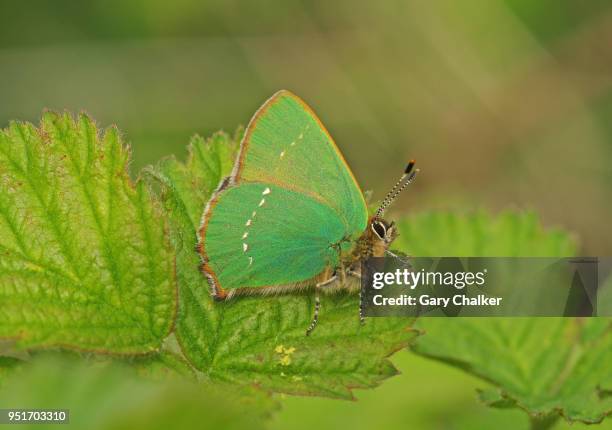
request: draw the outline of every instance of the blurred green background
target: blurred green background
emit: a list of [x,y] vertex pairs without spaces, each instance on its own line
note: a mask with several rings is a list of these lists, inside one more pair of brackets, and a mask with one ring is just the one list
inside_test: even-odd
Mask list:
[[[53,1],[0,2],[0,127],[12,119],[37,121],[43,109],[87,111],[103,126],[117,124],[133,147],[133,172],[169,153],[183,157],[190,136],[244,125],[260,104],[278,89],[287,88],[301,96],[315,109],[339,144],[364,189],[372,189],[380,199],[409,158],[417,158],[422,173],[410,193],[397,204],[403,210],[488,208],[494,211],[509,207],[536,209],[546,225],[558,225],[577,233],[584,255],[611,255],[612,192],[612,2],[603,0],[579,2],[569,0],[391,1],[224,1],[98,0],[84,2],[57,0]],[[270,424],[274,428],[368,428],[380,422],[414,428],[490,428],[493,422],[512,428],[525,426],[526,418],[521,412],[491,410],[477,403],[474,389],[485,384],[457,370],[401,352],[394,360],[404,373],[375,390],[359,394],[361,401],[352,403],[319,399],[289,398]]]

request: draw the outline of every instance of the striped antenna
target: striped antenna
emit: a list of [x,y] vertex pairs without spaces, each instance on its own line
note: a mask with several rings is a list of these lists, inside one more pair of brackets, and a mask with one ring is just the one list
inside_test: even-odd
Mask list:
[[415,164],[415,160],[411,160],[407,165],[401,177],[388,193],[383,200],[380,206],[376,212],[374,218],[376,219],[380,219],[386,210],[400,193],[413,181],[420,169],[413,170]]

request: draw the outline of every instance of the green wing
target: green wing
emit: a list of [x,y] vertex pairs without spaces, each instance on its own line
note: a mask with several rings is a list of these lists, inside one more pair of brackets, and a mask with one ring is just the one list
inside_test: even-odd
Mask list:
[[308,279],[323,271],[326,265],[337,263],[337,249],[330,248],[330,244],[341,240],[345,231],[344,226],[332,209],[311,197],[270,184],[250,183],[227,189],[216,204],[207,225],[205,249],[211,267],[223,289],[280,285]]
[[337,251],[330,246],[345,238],[355,238],[364,231],[367,221],[366,206],[361,192],[351,172],[328,133],[310,108],[296,96],[286,91],[280,91],[261,107],[248,126],[232,175],[224,181],[205,209],[199,234],[200,249],[203,259],[203,268],[216,294],[225,289],[279,285],[307,280],[337,262]]
[[322,201],[333,208],[339,217],[343,219],[349,230],[364,231],[367,220],[367,212],[363,195],[350,169],[326,129],[311,109],[298,97],[287,91],[280,91],[265,103],[255,115],[248,127],[233,174],[237,181],[252,181],[276,184],[297,191],[318,196]]

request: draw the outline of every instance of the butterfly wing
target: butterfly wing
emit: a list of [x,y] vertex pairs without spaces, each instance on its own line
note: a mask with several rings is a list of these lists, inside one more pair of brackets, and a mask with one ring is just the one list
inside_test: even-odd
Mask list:
[[279,184],[287,188],[316,196],[333,208],[349,227],[356,227],[363,232],[367,218],[366,207],[363,195],[351,171],[331,137],[312,109],[296,96],[287,91],[280,91],[265,103],[255,115],[247,129],[233,173],[236,182],[243,181],[253,181]]
[[[217,290],[269,286],[289,284],[311,278],[322,271],[329,264],[335,264],[338,252],[329,246],[331,241],[339,241],[344,233],[344,226],[332,209],[313,198],[272,184],[249,183],[229,188],[221,194],[207,222],[205,249],[207,264],[206,272]],[[299,218],[290,214],[300,214]]]
[[203,268],[216,295],[223,296],[224,290],[279,285],[307,280],[320,273],[328,266],[337,263],[337,250],[331,246],[346,238],[354,238],[363,232],[368,219],[363,195],[352,174],[330,136],[311,109],[296,96],[286,91],[281,91],[268,100],[256,114],[248,126],[232,175],[223,182],[206,207],[199,232],[200,253],[203,259]]

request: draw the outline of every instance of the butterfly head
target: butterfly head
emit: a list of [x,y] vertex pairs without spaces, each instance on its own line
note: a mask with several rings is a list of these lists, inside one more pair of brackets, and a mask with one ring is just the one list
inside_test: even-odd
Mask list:
[[374,215],[369,221],[369,227],[364,236],[369,246],[367,254],[377,257],[384,256],[390,245],[398,235],[397,228],[393,222],[388,222],[382,218],[385,211],[397,197],[414,179],[419,170],[414,170],[415,161],[411,160],[406,167],[403,174],[394,186],[385,197]]
[[396,226],[394,222],[389,223],[381,218],[373,218],[370,223],[371,236],[372,242],[381,242],[381,245],[389,246],[395,239],[398,235]]
[[367,229],[362,237],[362,241],[363,247],[361,256],[366,256],[383,257],[390,245],[398,235],[396,225],[392,222],[390,223],[381,218],[371,218]]

